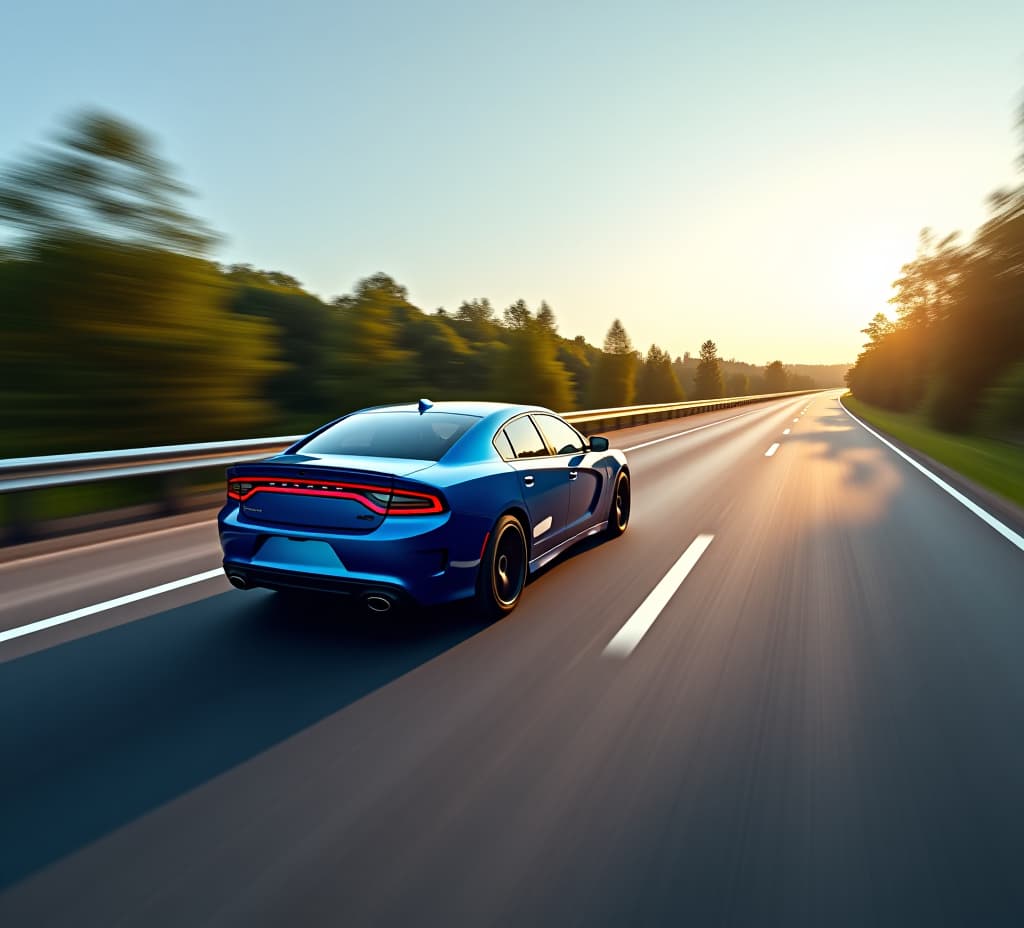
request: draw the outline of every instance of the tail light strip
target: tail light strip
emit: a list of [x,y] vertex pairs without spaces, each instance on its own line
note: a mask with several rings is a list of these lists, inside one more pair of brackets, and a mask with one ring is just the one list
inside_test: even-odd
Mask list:
[[438,495],[407,490],[396,490],[386,487],[345,482],[293,480],[251,477],[232,477],[228,483],[228,498],[243,502],[260,492],[354,500],[379,515],[415,515],[436,514],[444,511],[443,503]]

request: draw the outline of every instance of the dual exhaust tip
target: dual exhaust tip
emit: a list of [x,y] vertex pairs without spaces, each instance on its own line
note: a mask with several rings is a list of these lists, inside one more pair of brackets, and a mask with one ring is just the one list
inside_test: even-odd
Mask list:
[[362,601],[366,608],[375,613],[381,614],[389,612],[395,604],[395,597],[387,593],[373,591],[362,596]]
[[[389,612],[396,604],[397,600],[393,594],[382,591],[371,591],[362,595],[361,601],[366,608],[373,613],[382,614]],[[236,589],[245,590],[250,588],[250,584],[244,575],[237,573],[229,573],[227,577],[229,581]]]

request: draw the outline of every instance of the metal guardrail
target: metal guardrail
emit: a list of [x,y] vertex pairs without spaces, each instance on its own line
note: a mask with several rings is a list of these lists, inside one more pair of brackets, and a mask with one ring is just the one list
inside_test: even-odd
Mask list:
[[722,408],[727,408],[771,400],[824,392],[820,389],[705,400],[615,408],[599,409],[559,413],[567,421],[579,427],[586,425],[595,431],[627,427],[691,415]]
[[[296,435],[256,439],[198,443],[107,451],[0,459],[0,495],[5,493],[6,525],[0,528],[0,546],[26,541],[38,535],[39,529],[32,517],[31,495],[33,491],[126,478],[159,477],[161,484],[152,507],[163,514],[172,514],[185,508],[184,475],[187,471],[218,467],[264,458],[287,447],[303,436]],[[695,414],[706,411],[819,392],[813,390],[722,399],[566,412],[561,415],[581,430],[593,433]]]
[[[124,478],[158,475],[178,475],[184,471],[222,466],[260,459],[288,446],[304,436],[294,435],[259,439],[198,443],[109,451],[0,459],[0,493],[10,493]],[[626,427],[718,409],[819,392],[811,390],[784,393],[640,406],[574,411],[560,414],[570,423],[594,431]]]
[[0,493],[82,484],[105,480],[182,472],[188,470],[219,466],[263,458],[291,444],[302,435],[258,439],[173,445],[110,451],[0,459]]

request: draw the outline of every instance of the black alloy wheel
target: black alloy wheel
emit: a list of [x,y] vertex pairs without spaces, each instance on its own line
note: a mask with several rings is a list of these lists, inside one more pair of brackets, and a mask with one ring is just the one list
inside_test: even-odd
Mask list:
[[615,483],[609,515],[607,532],[610,537],[618,537],[624,533],[628,525],[631,506],[631,489],[629,475],[626,471],[620,471]]
[[498,619],[511,612],[520,600],[526,582],[528,555],[527,542],[522,524],[513,515],[504,515],[498,520],[488,540],[480,566],[477,588],[477,599],[481,612],[490,619]]

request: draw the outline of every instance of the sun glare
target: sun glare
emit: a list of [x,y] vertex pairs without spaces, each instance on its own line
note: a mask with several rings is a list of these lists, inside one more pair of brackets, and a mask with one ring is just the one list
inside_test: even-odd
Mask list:
[[893,308],[888,301],[897,292],[891,284],[900,277],[902,266],[914,257],[914,244],[892,237],[865,236],[855,246],[852,242],[848,251],[836,262],[837,281],[841,289],[843,310],[850,322],[861,328],[879,311],[892,316]]

